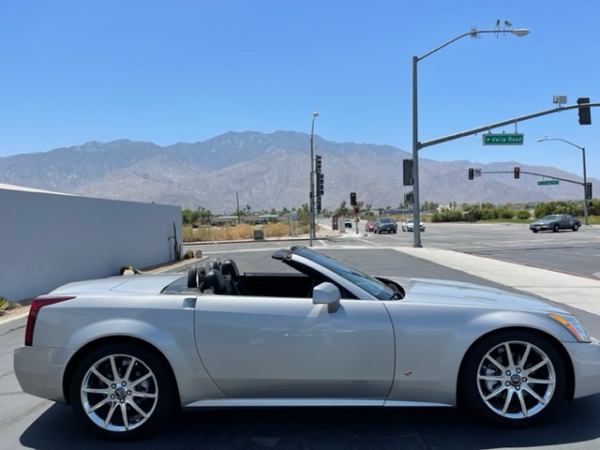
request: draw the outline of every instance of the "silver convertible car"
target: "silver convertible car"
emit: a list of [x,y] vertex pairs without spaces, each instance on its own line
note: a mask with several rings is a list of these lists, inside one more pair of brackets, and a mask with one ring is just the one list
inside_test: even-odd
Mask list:
[[600,392],[600,344],[590,337],[572,314],[540,301],[473,284],[435,280],[370,276],[310,248],[295,247],[272,254],[287,267],[276,273],[240,273],[234,261],[212,261],[179,274],[135,275],[71,283],[33,300],[26,328],[24,346],[15,350],[14,363],[17,379],[25,392],[54,401],[70,403],[82,420],[102,435],[113,438],[133,437],[152,430],[178,409],[201,407],[373,406],[446,406],[467,405],[477,416],[507,427],[531,425],[548,416],[567,400],[591,395]]

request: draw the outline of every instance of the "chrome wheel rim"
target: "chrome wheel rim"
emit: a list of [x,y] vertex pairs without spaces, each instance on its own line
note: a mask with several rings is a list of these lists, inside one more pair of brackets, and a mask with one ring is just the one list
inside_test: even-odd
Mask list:
[[158,385],[156,377],[149,367],[139,359],[130,355],[117,354],[107,356],[99,360],[86,372],[81,385],[81,401],[84,411],[93,423],[106,430],[116,432],[132,430],[142,425],[152,416],[158,401]]
[[500,416],[511,419],[522,419],[536,415],[549,404],[554,394],[556,386],[556,375],[554,366],[551,360],[542,349],[528,342],[520,341],[509,341],[497,345],[486,354],[479,365],[477,373],[477,383],[480,396],[487,407]]

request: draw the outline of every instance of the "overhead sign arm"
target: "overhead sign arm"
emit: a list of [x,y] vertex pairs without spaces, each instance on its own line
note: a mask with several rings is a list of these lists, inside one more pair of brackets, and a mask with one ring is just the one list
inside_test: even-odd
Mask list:
[[[578,109],[583,105],[577,104],[575,105],[567,106],[563,106],[527,115],[514,118],[500,122],[495,123],[447,136],[428,141],[418,143],[418,148],[420,149],[438,144],[488,131],[492,129],[506,126],[527,120],[539,117],[546,115],[573,109]],[[584,106],[593,107],[600,106],[600,103],[590,103]]]

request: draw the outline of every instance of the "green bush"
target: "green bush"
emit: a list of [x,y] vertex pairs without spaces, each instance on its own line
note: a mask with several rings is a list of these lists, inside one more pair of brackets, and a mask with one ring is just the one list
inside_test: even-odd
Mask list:
[[583,215],[583,207],[575,202],[559,201],[553,201],[546,203],[540,203],[536,206],[534,210],[534,214],[535,218],[540,218],[552,214],[571,214],[575,216]]
[[517,218],[522,220],[526,220],[530,219],[530,212],[527,210],[519,210],[517,214]]
[[464,216],[463,212],[459,211],[445,211],[440,213],[434,213],[431,218],[431,222],[456,222],[464,220]]

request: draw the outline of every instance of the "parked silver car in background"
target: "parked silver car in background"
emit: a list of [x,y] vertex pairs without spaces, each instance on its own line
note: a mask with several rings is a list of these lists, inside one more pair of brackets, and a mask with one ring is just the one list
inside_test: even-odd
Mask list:
[[[406,231],[410,232],[414,231],[414,220],[412,219],[405,219],[402,224],[401,227],[403,232],[407,232]],[[421,231],[425,231],[425,226],[423,222],[419,222],[419,227]]]
[[213,261],[178,274],[121,276],[68,284],[32,301],[23,347],[14,350],[14,368],[23,391],[52,401],[70,403],[78,416],[95,431],[110,438],[126,438],[163,428],[164,421],[178,408],[320,406],[455,406],[461,400],[479,417],[507,427],[536,424],[567,403],[561,401],[600,393],[600,344],[590,338],[576,317],[552,305],[492,288],[461,282],[371,276],[305,246],[275,252],[273,258],[288,266],[279,273],[240,273],[234,261]]

